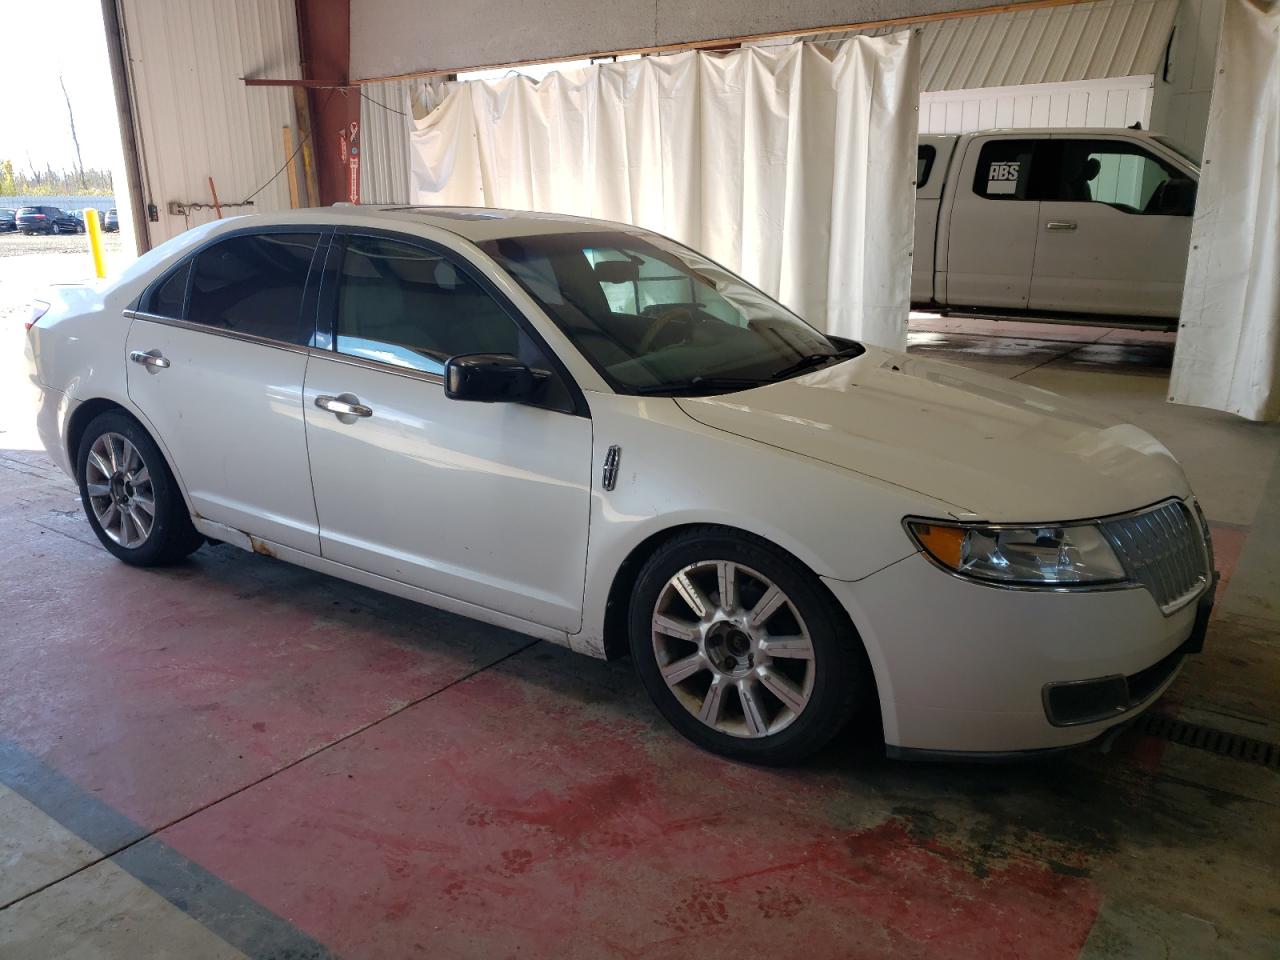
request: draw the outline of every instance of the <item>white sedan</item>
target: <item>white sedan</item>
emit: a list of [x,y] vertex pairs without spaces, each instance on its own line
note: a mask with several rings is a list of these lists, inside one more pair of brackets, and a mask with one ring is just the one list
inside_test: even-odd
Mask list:
[[659,711],[694,743],[729,756],[768,764],[796,760],[826,744],[858,709],[878,712],[891,755],[1012,754],[1084,743],[1153,703],[1202,640],[1215,578],[1207,528],[1179,464],[1146,432],[1079,409],[1046,391],[824,335],[723,268],[677,243],[637,228],[567,217],[475,209],[349,207],[219,221],[192,230],[150,252],[105,288],[61,288],[33,310],[28,349],[42,397],[37,423],[50,455],[78,481],[87,517],[105,548],[140,567],[181,559],[212,538],[607,658],[629,652]]

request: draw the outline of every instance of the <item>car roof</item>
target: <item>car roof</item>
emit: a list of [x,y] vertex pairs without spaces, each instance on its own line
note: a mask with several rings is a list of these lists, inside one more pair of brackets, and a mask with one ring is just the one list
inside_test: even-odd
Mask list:
[[353,227],[362,225],[394,230],[412,225],[426,226],[450,233],[475,243],[506,237],[568,233],[608,231],[637,232],[639,228],[625,224],[577,216],[495,208],[451,206],[399,205],[374,205],[339,203],[331,207],[258,214],[221,221],[242,227],[251,225],[247,221],[263,226],[282,224],[322,224]]
[[919,139],[956,139],[963,136],[972,136],[996,134],[1001,136],[1016,135],[1041,138],[1045,137],[1074,136],[1125,136],[1137,138],[1155,138],[1159,136],[1158,132],[1144,129],[1113,127],[1043,127],[1039,128],[1021,127],[1008,127],[1004,128],[990,128],[960,133],[921,133]]

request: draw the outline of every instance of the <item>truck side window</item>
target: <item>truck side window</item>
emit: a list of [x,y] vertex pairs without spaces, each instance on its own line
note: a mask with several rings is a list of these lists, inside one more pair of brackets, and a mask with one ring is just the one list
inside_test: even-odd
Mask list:
[[1194,209],[1196,183],[1182,173],[1149,153],[1136,144],[1117,140],[1060,140],[1060,175],[1055,178],[1055,192],[1045,198],[1059,201],[1104,203],[1128,213],[1182,216],[1190,216]]
[[916,179],[916,186],[918,190],[926,185],[936,158],[936,149],[933,145],[918,144]]
[[982,145],[975,173],[973,188],[977,195],[986,198],[1000,200],[1026,200],[1037,199],[1032,190],[1033,157],[1036,152],[1037,140],[991,140]]

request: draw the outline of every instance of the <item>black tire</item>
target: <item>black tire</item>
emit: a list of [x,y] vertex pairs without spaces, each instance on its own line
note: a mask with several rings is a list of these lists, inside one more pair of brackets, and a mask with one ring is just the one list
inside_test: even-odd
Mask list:
[[[120,560],[135,566],[156,566],[175,562],[189,555],[203,544],[205,538],[194,529],[187,507],[176,482],[160,450],[148,433],[133,417],[119,409],[101,413],[89,423],[82,436],[76,458],[76,476],[84,510],[91,526],[103,546]],[[90,453],[99,440],[108,434],[125,438],[137,452],[146,468],[154,513],[149,531],[140,543],[124,545],[104,530],[89,490]],[[99,481],[103,480],[102,472],[94,466],[94,478]],[[105,497],[99,496],[96,502],[103,503]],[[131,532],[139,533],[134,525]]]
[[[700,527],[681,533],[662,545],[643,566],[632,594],[629,616],[630,647],[639,677],[660,712],[683,736],[704,749],[736,760],[771,765],[797,763],[823,747],[845,727],[859,704],[870,708],[875,692],[865,652],[846,614],[814,574],[797,559],[762,539],[720,527]],[[695,685],[691,692],[682,687],[679,697],[663,678],[652,622],[659,601],[671,596],[667,586],[677,574],[696,564],[725,561],[744,568],[737,607],[748,606],[747,588],[764,586],[750,575],[755,572],[781,590],[790,602],[782,617],[795,617],[807,631],[812,654],[811,692],[801,711],[788,714],[782,701],[771,694],[765,699],[781,708],[773,717],[790,717],[776,732],[747,737],[744,701],[741,694],[726,700],[721,715],[736,703],[743,718],[742,736],[703,723],[688,704],[699,696],[697,673],[684,682]],[[744,654],[735,667],[747,670],[746,684],[757,684],[752,669],[763,666],[755,654]],[[677,640],[710,661],[706,634],[701,641]],[[721,599],[709,585],[706,595],[718,607]],[[708,689],[718,673],[704,667]],[[773,660],[771,670],[793,661]],[[706,568],[695,567],[694,577],[703,576]],[[719,722],[733,723],[727,714]]]
[[61,229],[59,225],[55,223],[50,230],[53,235],[60,235]]

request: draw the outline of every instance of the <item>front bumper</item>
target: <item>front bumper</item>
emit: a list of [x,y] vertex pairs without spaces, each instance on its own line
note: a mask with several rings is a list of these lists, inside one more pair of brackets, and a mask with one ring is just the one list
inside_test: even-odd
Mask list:
[[[944,574],[918,554],[857,582],[825,581],[857,625],[877,679],[886,741],[891,753],[964,754],[1010,754],[1067,747],[1091,741],[1146,709],[1164,692],[1177,674],[1183,652],[1202,640],[1205,602],[1189,604],[1166,618],[1149,592],[1142,588],[1059,593],[991,587]],[[1067,724],[1052,722],[1046,708],[1046,691],[1058,685],[1122,677],[1126,686],[1111,686],[1124,705],[1091,720],[1086,712]],[[1134,678],[1135,696],[1128,696],[1128,678]],[[1200,638],[1195,637],[1200,609]]]

